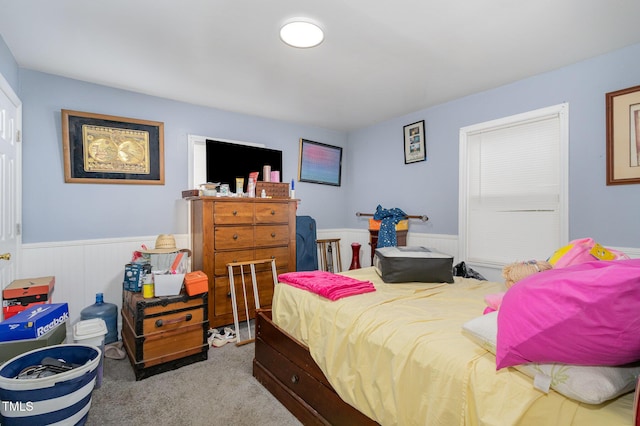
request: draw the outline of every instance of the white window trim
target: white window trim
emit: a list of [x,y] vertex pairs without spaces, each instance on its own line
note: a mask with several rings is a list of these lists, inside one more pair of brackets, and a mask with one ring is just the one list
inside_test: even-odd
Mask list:
[[[468,139],[469,135],[482,131],[499,129],[500,127],[509,126],[519,122],[524,122],[552,116],[558,116],[560,120],[560,159],[559,218],[560,222],[559,233],[559,239],[563,244],[568,242],[569,231],[568,222],[568,193],[569,171],[569,154],[568,150],[569,140],[569,107],[568,103],[564,103],[507,117],[460,128],[459,145],[459,249],[458,258],[466,261],[468,253],[467,225],[469,221],[468,213],[469,209],[468,172],[469,165],[468,152]],[[472,261],[472,265],[494,268],[502,268],[506,264],[489,261],[476,261]],[[513,259],[518,260],[528,260],[526,259]]]

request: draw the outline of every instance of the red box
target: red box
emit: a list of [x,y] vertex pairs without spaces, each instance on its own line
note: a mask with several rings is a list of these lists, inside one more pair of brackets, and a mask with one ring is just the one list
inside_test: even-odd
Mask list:
[[3,308],[3,317],[5,320],[10,318],[18,313],[31,308],[39,304],[44,304],[47,302],[36,302],[25,305],[19,304],[5,306]]
[[184,280],[186,290],[188,295],[192,296],[208,292],[208,277],[204,272],[200,271],[195,271],[186,274]]
[[46,277],[32,278],[15,280],[3,290],[3,298],[4,300],[21,298],[31,296],[46,295],[48,296],[53,291],[55,283],[55,277],[51,276]]

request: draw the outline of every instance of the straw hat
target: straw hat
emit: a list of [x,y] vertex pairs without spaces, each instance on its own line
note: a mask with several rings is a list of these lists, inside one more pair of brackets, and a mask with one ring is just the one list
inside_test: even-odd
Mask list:
[[177,252],[181,250],[176,247],[176,242],[174,236],[171,234],[159,234],[156,240],[154,249],[140,250],[141,253],[155,254],[170,253]]

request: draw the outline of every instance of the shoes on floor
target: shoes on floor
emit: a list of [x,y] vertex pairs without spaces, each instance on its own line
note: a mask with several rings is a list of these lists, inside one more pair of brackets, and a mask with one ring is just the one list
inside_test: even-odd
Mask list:
[[236,339],[236,335],[234,330],[228,327],[223,328],[223,333],[220,333],[218,329],[210,329],[208,335],[209,333],[208,341],[209,345],[215,347],[219,347],[223,346],[228,342]]

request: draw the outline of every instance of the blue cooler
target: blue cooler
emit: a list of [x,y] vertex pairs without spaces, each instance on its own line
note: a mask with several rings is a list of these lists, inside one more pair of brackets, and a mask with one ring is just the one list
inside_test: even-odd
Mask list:
[[[29,425],[58,423],[77,425],[83,425],[86,421],[91,403],[92,392],[95,384],[97,371],[101,358],[101,350],[95,346],[71,344],[64,344],[34,350],[13,358],[0,367],[0,423],[7,426],[14,425]],[[63,360],[80,366],[64,372],[41,378],[17,379],[18,374],[27,367],[39,365],[46,356]]]

